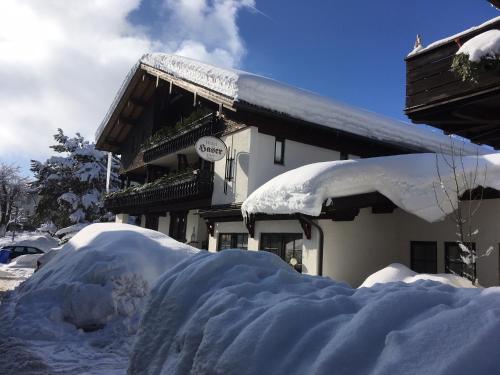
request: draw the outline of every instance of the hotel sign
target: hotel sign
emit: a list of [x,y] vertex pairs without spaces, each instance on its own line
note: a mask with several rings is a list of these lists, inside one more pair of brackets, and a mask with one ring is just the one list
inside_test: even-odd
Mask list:
[[196,142],[195,147],[197,154],[203,159],[212,162],[214,162],[222,159],[226,156],[227,148],[225,144],[221,139],[214,137],[210,136],[206,136],[201,138]]

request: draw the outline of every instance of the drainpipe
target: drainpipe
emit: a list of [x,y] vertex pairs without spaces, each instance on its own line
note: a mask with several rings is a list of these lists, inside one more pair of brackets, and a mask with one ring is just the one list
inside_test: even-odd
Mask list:
[[308,217],[302,214],[299,214],[300,218],[310,225],[315,227],[318,231],[319,236],[318,257],[317,267],[318,271],[318,275],[321,276],[323,275],[323,257],[324,237],[324,233],[320,225],[315,222]]

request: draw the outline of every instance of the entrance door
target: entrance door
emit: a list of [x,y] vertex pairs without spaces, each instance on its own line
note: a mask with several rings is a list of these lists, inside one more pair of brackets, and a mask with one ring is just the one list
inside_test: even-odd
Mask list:
[[187,212],[188,211],[179,211],[177,212],[170,212],[170,221],[169,236],[180,242],[187,243],[186,236]]
[[271,252],[277,255],[287,263],[293,266],[298,272],[302,272],[302,233],[273,234],[266,233],[261,235],[260,250],[264,251]]
[[145,228],[157,231],[158,230],[159,220],[159,215],[147,214],[145,219]]

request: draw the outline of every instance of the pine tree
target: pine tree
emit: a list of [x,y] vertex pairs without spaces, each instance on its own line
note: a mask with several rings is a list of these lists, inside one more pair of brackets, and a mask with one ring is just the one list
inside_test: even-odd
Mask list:
[[[56,144],[50,147],[59,155],[51,157],[44,162],[32,160],[31,169],[35,176],[35,181],[32,185],[37,191],[40,196],[36,211],[36,222],[40,224],[53,222],[59,229],[73,224],[105,221],[108,216],[102,204],[106,186],[107,153],[95,149],[95,145],[87,141],[78,133],[73,137],[66,136],[62,129],[58,129],[58,133],[54,135]],[[119,163],[113,158],[110,186],[113,191],[120,185],[117,172]]]

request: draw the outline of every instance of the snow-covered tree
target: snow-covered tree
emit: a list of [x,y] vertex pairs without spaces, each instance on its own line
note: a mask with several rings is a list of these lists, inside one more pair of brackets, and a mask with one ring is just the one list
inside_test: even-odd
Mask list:
[[[95,145],[87,141],[78,133],[73,137],[66,136],[62,130],[58,128],[58,133],[53,136],[57,143],[50,147],[60,155],[51,157],[44,162],[32,160],[31,169],[36,179],[32,185],[37,191],[40,196],[36,212],[37,223],[54,223],[59,229],[73,224],[100,221],[105,221],[108,216],[103,206],[103,195],[106,189],[107,153],[95,149]],[[110,184],[111,190],[115,190],[119,185],[119,181],[117,172],[119,164],[117,160],[113,159]]]
[[19,203],[21,202],[26,191],[26,179],[20,175],[19,167],[2,163],[0,163],[0,236],[4,236],[13,215],[17,214],[19,210]]

